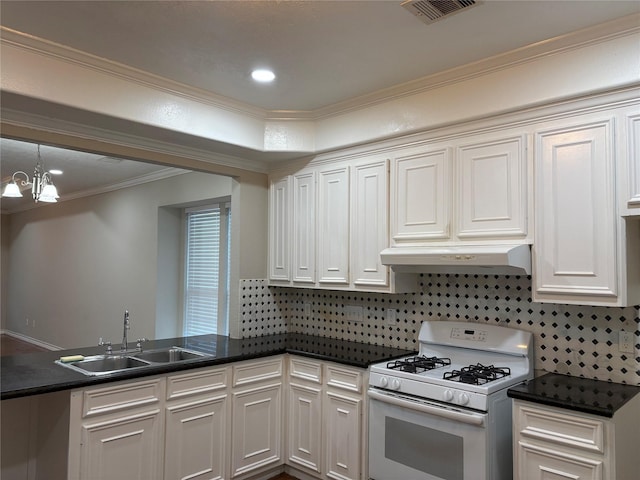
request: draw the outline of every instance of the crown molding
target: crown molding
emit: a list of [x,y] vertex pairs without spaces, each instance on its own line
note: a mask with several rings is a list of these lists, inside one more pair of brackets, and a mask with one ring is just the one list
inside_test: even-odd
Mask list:
[[57,43],[2,26],[0,26],[0,42],[33,52],[39,55],[78,65],[82,67],[167,93],[230,112],[243,115],[262,120],[266,115],[266,110],[194,87],[178,82],[126,65],[97,56]]
[[401,148],[422,146],[426,147],[430,144],[476,135],[484,135],[502,132],[507,128],[527,128],[532,125],[600,112],[608,112],[613,109],[640,106],[640,80],[632,84],[612,90],[601,91],[574,97],[559,99],[507,112],[503,112],[427,129],[416,132],[314,154],[301,158],[279,162],[270,169],[269,174],[273,176],[285,175],[305,167],[331,164],[337,161],[357,161],[363,159],[370,159],[375,156],[387,156]]
[[424,77],[314,110],[307,111],[293,110],[266,110],[177,82],[44,39],[0,26],[0,41],[50,57],[72,63],[129,81],[220,109],[262,120],[294,121],[299,120],[316,121],[359,110],[397,99],[418,94],[492,73],[536,60],[541,57],[554,55],[640,32],[640,14],[634,14],[536,43],[432,75]]
[[20,127],[38,130],[53,134],[71,135],[90,141],[108,142],[123,147],[142,149],[160,154],[167,154],[209,164],[266,174],[268,168],[264,161],[248,159],[216,152],[212,149],[206,150],[190,147],[184,144],[177,144],[154,139],[148,139],[138,136],[90,126],[34,114],[2,108],[2,123]]
[[634,14],[529,45],[471,63],[407,82],[318,109],[312,112],[278,111],[271,111],[267,113],[269,119],[292,120],[298,118],[321,120],[370,107],[401,98],[417,95],[432,90],[484,76],[520,65],[533,62],[540,58],[576,50],[615,39],[640,33],[640,14]]

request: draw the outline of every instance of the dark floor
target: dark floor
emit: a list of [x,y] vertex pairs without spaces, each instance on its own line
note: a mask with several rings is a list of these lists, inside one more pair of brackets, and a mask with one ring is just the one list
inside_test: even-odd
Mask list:
[[5,356],[29,353],[44,352],[49,350],[42,347],[29,343],[3,333],[0,337],[0,356]]

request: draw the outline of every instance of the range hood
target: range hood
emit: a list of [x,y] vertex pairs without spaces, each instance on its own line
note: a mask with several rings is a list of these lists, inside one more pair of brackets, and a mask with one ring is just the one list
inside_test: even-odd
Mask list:
[[406,273],[462,273],[485,274],[518,275],[531,275],[531,256],[530,245],[525,244],[517,245],[469,245],[414,247],[393,247],[385,249],[380,253],[382,264],[390,266],[395,272]]

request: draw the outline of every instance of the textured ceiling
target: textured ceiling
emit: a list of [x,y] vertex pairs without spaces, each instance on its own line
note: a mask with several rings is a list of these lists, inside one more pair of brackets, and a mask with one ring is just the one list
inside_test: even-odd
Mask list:
[[[473,7],[429,25],[423,23],[399,5],[401,1],[275,1],[23,1],[1,0],[0,5],[0,22],[3,26],[72,48],[195,88],[268,110],[313,111],[368,95],[443,71],[640,11],[640,1],[554,0],[484,0]],[[68,159],[80,162],[81,167],[59,166],[68,171],[57,182],[66,194],[99,187],[96,180],[103,179],[106,184],[149,173],[159,168],[134,162],[107,160],[100,156],[69,152]],[[35,162],[35,145],[1,139],[2,183],[18,166],[30,172]],[[250,71],[258,66],[275,69],[277,77],[273,84],[261,85],[250,81]],[[66,160],[58,149],[42,150],[49,169]],[[3,199],[2,209],[6,211],[9,203],[17,200]]]
[[[269,110],[313,110],[548,39],[612,19],[640,11],[639,1],[593,0],[480,1],[473,7],[429,25],[424,24],[401,6],[401,1],[143,1],[5,1],[0,2],[1,25],[185,84]],[[275,69],[277,79],[272,85],[257,85],[250,80],[250,71],[258,66]]]

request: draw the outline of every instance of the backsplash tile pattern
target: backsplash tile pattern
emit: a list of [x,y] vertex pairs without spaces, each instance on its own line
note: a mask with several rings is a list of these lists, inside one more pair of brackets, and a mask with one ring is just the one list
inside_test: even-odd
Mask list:
[[[266,280],[242,280],[242,336],[247,337],[286,332],[303,333],[417,350],[417,334],[421,321],[441,318],[515,327],[533,332],[535,339],[535,368],[552,372],[563,373],[603,380],[640,385],[640,307],[615,308],[531,303],[531,282],[530,277],[439,274],[425,275],[420,276],[420,293],[404,294],[382,294],[269,287]],[[621,354],[618,350],[619,330],[634,331],[636,354]],[[346,319],[345,306],[363,306],[363,322],[354,322]],[[397,324],[390,327],[386,320],[386,309],[396,310]],[[310,311],[309,315],[304,314],[306,303]]]
[[290,310],[295,306],[288,300],[291,293],[284,289],[268,288],[266,280],[247,279],[240,281],[240,301],[241,329],[242,337],[246,338],[272,334],[287,333],[287,323],[290,316]]

